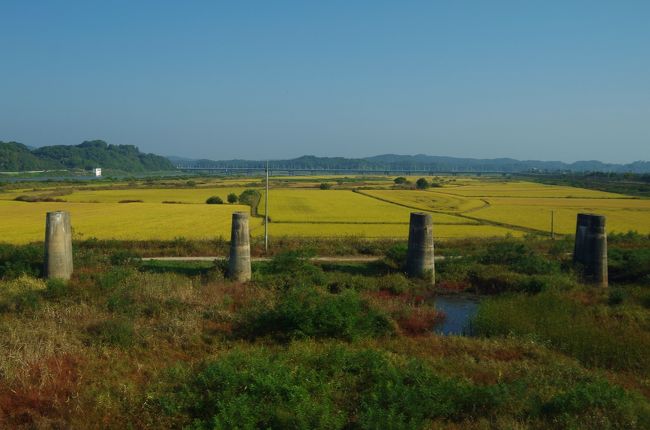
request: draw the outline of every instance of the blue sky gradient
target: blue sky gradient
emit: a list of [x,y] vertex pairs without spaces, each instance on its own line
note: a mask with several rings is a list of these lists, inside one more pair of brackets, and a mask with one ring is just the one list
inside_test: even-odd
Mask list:
[[0,0],[0,140],[16,140],[29,145],[72,144],[96,138],[117,144],[135,144],[146,152],[218,159],[237,158],[288,158],[306,154],[355,157],[387,153],[444,155],[483,158],[505,157],[570,161],[593,158],[609,162],[629,162],[650,157],[650,1],[324,1],[42,1]]

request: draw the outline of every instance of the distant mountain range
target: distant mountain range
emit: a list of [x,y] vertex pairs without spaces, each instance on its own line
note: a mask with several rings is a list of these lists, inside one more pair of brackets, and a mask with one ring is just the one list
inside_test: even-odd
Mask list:
[[[84,141],[78,145],[59,145],[34,148],[15,142],[0,142],[0,171],[54,170],[59,169],[90,169],[96,167],[132,172],[173,170],[177,167],[220,168],[262,168],[266,162],[258,160],[219,160],[195,159],[179,157],[163,157],[158,155],[141,153],[135,145],[112,145],[100,140]],[[559,161],[516,160],[509,158],[485,159],[446,157],[441,156],[384,154],[370,157],[356,158],[304,156],[293,159],[281,160],[271,160],[270,165],[275,169],[295,169],[364,170],[381,172],[387,170],[398,171],[415,170],[435,172],[497,172],[514,173],[537,172],[604,172],[650,174],[650,162],[642,161],[626,164],[614,164],[597,161],[580,161],[573,163],[566,163]]]
[[93,141],[86,141],[78,145],[60,145],[32,148],[17,142],[0,142],[0,171],[24,171],[70,169],[83,169],[87,170],[98,167],[129,172],[175,170],[174,166],[167,158],[153,154],[141,153],[135,145],[110,145],[100,139]]
[[[587,172],[650,173],[650,161],[638,161],[627,164],[619,164],[603,163],[599,161],[580,161],[572,163],[566,163],[559,161],[518,160],[509,158],[485,159],[463,158],[422,155],[406,155],[387,154],[362,158],[355,158],[303,156],[295,159],[268,161],[274,169],[342,169],[379,171],[392,170],[424,170],[434,172],[503,172],[512,173],[535,172]],[[191,167],[200,168],[257,168],[264,167],[266,161],[242,160],[219,160],[193,159],[170,156],[169,160],[178,167],[185,168]]]

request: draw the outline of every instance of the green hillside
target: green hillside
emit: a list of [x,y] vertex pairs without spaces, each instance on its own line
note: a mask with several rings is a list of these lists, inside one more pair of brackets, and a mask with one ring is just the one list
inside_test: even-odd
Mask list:
[[141,153],[137,147],[132,145],[110,145],[100,139],[92,141],[85,141],[77,146],[63,145],[48,146],[31,150],[25,145],[15,142],[0,142],[0,171],[21,171],[51,169],[90,169],[97,167],[133,172],[148,171],[173,170],[174,167],[170,161],[158,155]]

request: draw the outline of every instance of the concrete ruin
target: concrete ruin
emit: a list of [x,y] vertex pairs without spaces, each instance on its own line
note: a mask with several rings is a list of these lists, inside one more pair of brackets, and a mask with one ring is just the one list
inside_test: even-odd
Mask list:
[[577,222],[573,258],[573,262],[583,270],[584,277],[587,282],[604,287],[608,286],[607,236],[606,233],[606,217],[601,215],[581,213],[577,215]]
[[434,242],[433,237],[433,226],[431,214],[418,212],[412,212],[410,216],[408,247],[407,258],[407,273],[409,277],[417,277],[430,279],[432,284],[435,284]]
[[70,213],[63,211],[57,211],[55,212],[47,212],[46,216],[45,247],[44,272],[46,278],[51,279],[55,279],[69,280],[73,272],[73,264]]
[[245,212],[234,212],[232,215],[232,223],[230,253],[228,275],[231,279],[241,282],[245,282],[251,279],[250,237],[249,232],[249,214]]

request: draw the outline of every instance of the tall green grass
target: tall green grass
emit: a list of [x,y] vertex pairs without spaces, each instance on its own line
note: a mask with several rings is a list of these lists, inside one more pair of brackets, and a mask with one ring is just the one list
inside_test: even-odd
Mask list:
[[650,375],[650,361],[647,356],[650,351],[650,333],[634,321],[610,314],[607,308],[597,305],[589,306],[576,302],[564,294],[549,291],[534,296],[514,295],[485,300],[480,304],[478,312],[473,321],[473,328],[476,334],[482,336],[504,336],[513,335],[532,339],[549,345],[553,348],[576,358],[586,365],[607,368],[639,371],[646,375]]

